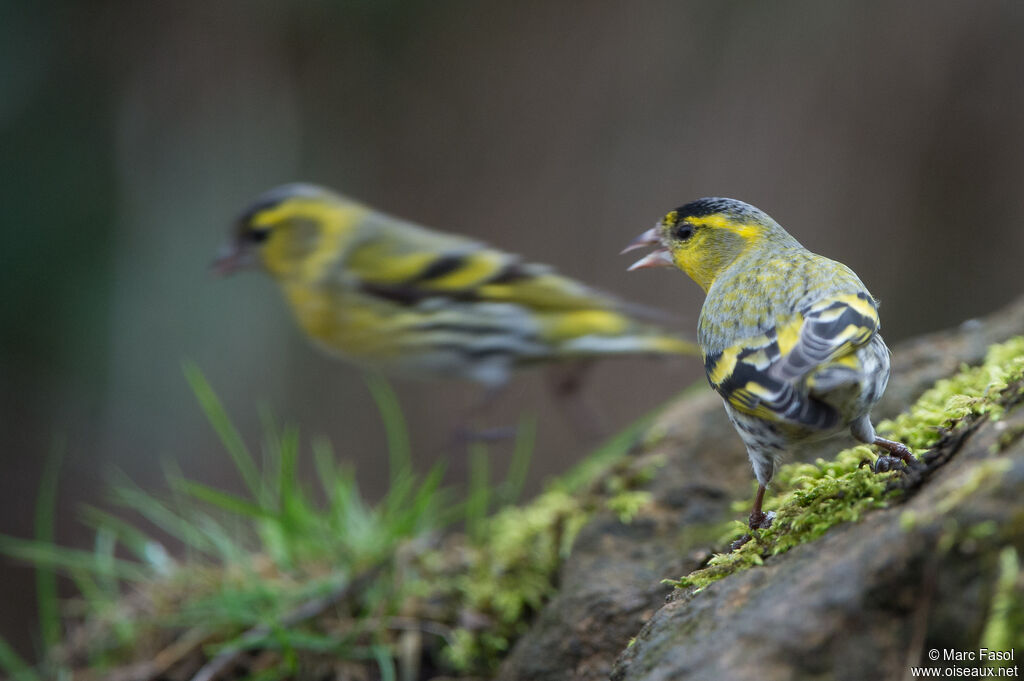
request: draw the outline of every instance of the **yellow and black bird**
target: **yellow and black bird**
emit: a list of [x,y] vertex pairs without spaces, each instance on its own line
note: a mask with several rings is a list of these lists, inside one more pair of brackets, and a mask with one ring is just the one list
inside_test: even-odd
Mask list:
[[493,389],[504,384],[514,369],[539,363],[629,354],[698,355],[697,347],[643,320],[642,310],[562,275],[543,265],[533,264],[469,238],[434,231],[372,209],[325,188],[308,184],[287,184],[266,192],[241,214],[215,267],[223,273],[250,266],[262,268],[277,281],[301,329],[324,349],[350,362],[396,376],[469,379]]
[[881,336],[877,304],[857,275],[843,264],[808,251],[767,214],[748,204],[729,198],[703,198],[669,212],[622,252],[653,245],[657,248],[629,269],[674,265],[688,274],[707,293],[699,319],[698,337],[710,385],[721,395],[728,415],[746,447],[759,487],[748,523],[752,529],[769,527],[772,517],[762,511],[763,495],[783,453],[804,442],[823,438],[848,429],[857,440],[889,451],[875,463],[875,470],[887,470],[914,460],[904,444],[877,437],[869,412],[885,391],[890,372],[890,353]]

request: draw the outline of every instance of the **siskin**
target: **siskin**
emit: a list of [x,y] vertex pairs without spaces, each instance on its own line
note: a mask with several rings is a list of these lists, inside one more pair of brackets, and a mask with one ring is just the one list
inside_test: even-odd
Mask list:
[[875,471],[889,470],[914,460],[904,444],[877,437],[869,413],[884,392],[890,373],[890,353],[879,333],[878,305],[856,274],[843,264],[808,251],[767,214],[748,204],[728,198],[705,198],[687,204],[665,215],[654,227],[638,237],[623,252],[647,246],[660,246],[628,269],[676,265],[707,292],[699,320],[699,340],[709,383],[722,397],[727,414],[744,443],[759,485],[749,523],[750,529],[768,528],[774,516],[761,511],[765,490],[783,453],[800,444],[848,430],[857,440],[889,451],[875,463]]
[[261,267],[277,281],[301,329],[328,352],[359,365],[397,376],[468,379],[494,389],[504,384],[514,369],[543,362],[627,354],[698,355],[697,347],[635,317],[640,310],[544,267],[468,238],[433,231],[372,209],[322,187],[306,184],[287,184],[264,193],[237,219],[232,236],[214,266],[223,274],[247,266]]

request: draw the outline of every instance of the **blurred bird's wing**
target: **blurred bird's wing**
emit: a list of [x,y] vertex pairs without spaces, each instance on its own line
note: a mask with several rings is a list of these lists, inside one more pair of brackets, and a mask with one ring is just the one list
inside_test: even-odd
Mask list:
[[342,264],[346,275],[367,293],[401,303],[412,304],[428,298],[447,298],[471,302],[509,303],[536,311],[619,310],[628,314],[641,313],[642,308],[625,304],[613,297],[560,274],[545,265],[525,263],[517,256],[464,237],[431,231],[381,214],[367,218],[378,222],[365,232],[366,237],[353,245]]

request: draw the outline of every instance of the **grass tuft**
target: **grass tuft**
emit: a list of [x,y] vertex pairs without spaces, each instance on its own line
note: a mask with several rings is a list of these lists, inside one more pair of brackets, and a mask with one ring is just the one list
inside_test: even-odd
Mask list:
[[[160,495],[141,488],[123,474],[115,475],[108,500],[117,509],[139,515],[144,525],[127,522],[118,513],[85,507],[82,520],[96,532],[92,550],[56,546],[52,532],[59,455],[50,458],[37,506],[37,537],[30,540],[0,536],[0,552],[33,563],[39,570],[39,599],[47,657],[33,668],[0,640],[0,669],[18,681],[72,676],[71,662],[99,678],[132,664],[165,664],[155,673],[214,680],[227,668],[251,665],[248,678],[276,681],[323,664],[344,677],[409,678],[418,665],[429,663],[442,673],[487,676],[554,589],[555,576],[579,529],[594,512],[611,509],[626,522],[649,498],[636,489],[643,481],[614,477],[602,488],[591,483],[634,443],[647,419],[607,442],[594,456],[526,506],[513,507],[523,490],[535,442],[536,419],[523,419],[504,477],[496,480],[484,445],[472,447],[470,484],[461,501],[442,485],[443,469],[439,464],[422,475],[413,470],[410,438],[394,392],[382,377],[367,377],[367,387],[385,426],[390,483],[384,497],[373,503],[362,497],[353,467],[338,460],[327,441],[316,439],[309,445],[317,474],[315,485],[303,482],[297,471],[306,448],[297,428],[278,426],[263,412],[263,443],[258,457],[249,449],[198,366],[186,361],[182,370],[199,404],[243,482],[244,493],[233,493],[190,479],[171,462],[163,465],[168,492]],[[79,595],[58,611],[55,578],[59,573],[72,579]],[[181,547],[172,552],[143,526],[149,525]],[[73,646],[59,644],[64,626],[79,633]],[[203,668],[184,673],[179,665],[205,659]],[[465,535],[451,530],[455,523],[464,523]],[[606,503],[594,495],[615,496]]]

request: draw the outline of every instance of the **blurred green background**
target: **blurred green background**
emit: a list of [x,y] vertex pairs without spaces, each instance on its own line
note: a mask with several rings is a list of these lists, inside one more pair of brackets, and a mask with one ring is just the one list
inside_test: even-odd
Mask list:
[[[5,441],[0,458],[0,532],[29,537],[42,462],[58,437],[65,441],[57,538],[72,545],[89,541],[73,521],[81,502],[102,503],[108,472],[119,468],[147,488],[160,489],[160,461],[172,460],[191,477],[238,487],[181,374],[181,360],[191,358],[203,368],[251,443],[258,441],[260,405],[311,435],[327,435],[340,455],[356,461],[371,496],[381,490],[383,431],[360,373],[317,352],[300,336],[270,279],[252,273],[218,281],[207,270],[232,218],[254,195],[282,181],[305,180],[326,184],[398,216],[489,241],[633,300],[661,307],[693,338],[702,294],[682,273],[664,271],[627,274],[618,250],[665,212],[698,196],[726,194],[764,208],[809,248],[850,264],[883,303],[884,334],[893,341],[989,312],[1019,294],[1024,229],[1024,3],[910,2],[454,2],[237,0],[216,2],[0,2],[0,137],[3,303],[0,319],[0,403]],[[599,366],[584,392],[613,431],[701,376],[697,363],[626,360]],[[551,404],[540,377],[518,379],[495,410],[494,421],[513,423],[523,411],[540,412],[540,444],[531,480],[565,469],[587,449]],[[396,383],[423,468],[440,454],[456,415],[478,396],[472,387]],[[34,594],[31,570],[0,561],[0,633],[30,652]],[[453,456],[448,470],[456,483],[465,469],[464,457]]]

